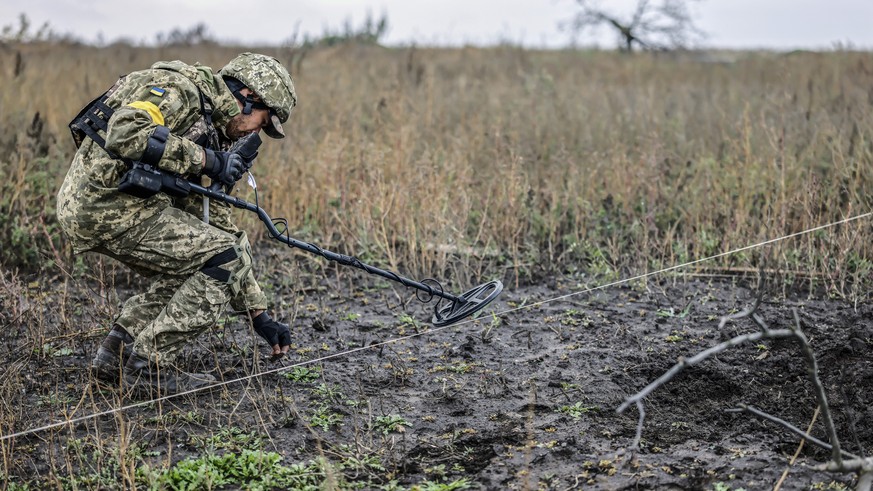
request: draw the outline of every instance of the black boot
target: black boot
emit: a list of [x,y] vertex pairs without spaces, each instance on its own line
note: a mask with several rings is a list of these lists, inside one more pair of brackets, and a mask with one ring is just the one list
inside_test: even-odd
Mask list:
[[128,359],[124,367],[124,382],[127,388],[142,393],[146,393],[151,397],[157,397],[206,388],[215,384],[216,378],[208,374],[196,373],[188,373],[172,368],[160,367],[134,352]]
[[135,339],[123,328],[116,324],[112,328],[108,335],[103,341],[91,363],[90,367],[93,373],[98,379],[110,382],[117,382],[122,369],[123,365],[132,353],[132,345]]

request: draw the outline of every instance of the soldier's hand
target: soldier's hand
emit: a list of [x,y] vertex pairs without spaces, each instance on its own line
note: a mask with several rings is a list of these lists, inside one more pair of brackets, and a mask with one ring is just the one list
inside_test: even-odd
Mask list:
[[240,155],[241,159],[242,158],[245,165],[245,170],[247,171],[252,168],[254,162],[258,155],[258,151],[253,154],[249,155]]
[[205,164],[203,170],[206,175],[226,185],[232,185],[241,178],[246,169],[246,162],[240,155],[229,152],[213,151],[206,148]]
[[281,357],[289,351],[291,342],[290,330],[288,325],[273,320],[267,312],[264,312],[253,319],[253,326],[255,331],[268,342],[272,349],[271,355],[274,357]]

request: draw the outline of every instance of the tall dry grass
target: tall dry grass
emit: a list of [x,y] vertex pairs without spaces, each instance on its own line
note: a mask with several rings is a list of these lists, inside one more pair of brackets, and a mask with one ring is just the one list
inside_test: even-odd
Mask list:
[[[266,143],[256,167],[262,205],[275,215],[287,217],[296,236],[413,274],[445,275],[464,281],[487,272],[504,271],[509,281],[534,279],[538,273],[582,271],[610,275],[663,267],[805,229],[869,210],[868,194],[873,153],[873,58],[869,53],[739,53],[733,63],[697,63],[693,58],[572,51],[538,52],[514,48],[436,50],[345,46],[306,52],[272,48],[259,50],[276,56],[292,70],[301,103],[287,125],[288,139]],[[23,45],[0,48],[0,109],[4,122],[0,167],[3,183],[4,236],[24,231],[37,238],[43,258],[50,250],[46,236],[63,255],[64,245],[51,226],[53,199],[73,150],[64,125],[80,108],[122,74],[167,58],[219,67],[243,48],[218,47],[154,48]],[[869,220],[789,241],[770,252],[773,265],[818,279],[835,294],[856,295],[871,273]],[[753,265],[752,253],[720,258],[719,269]],[[253,215],[241,217],[254,236],[264,236]],[[38,135],[28,137],[36,112],[45,126]],[[22,258],[5,252],[2,261],[9,268]],[[47,174],[40,182],[27,178],[32,168]]]

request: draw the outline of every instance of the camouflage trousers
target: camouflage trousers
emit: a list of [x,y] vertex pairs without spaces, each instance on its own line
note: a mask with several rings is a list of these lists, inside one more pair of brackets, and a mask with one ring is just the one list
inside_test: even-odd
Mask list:
[[[184,345],[203,331],[213,326],[229,302],[236,311],[267,309],[267,300],[250,269],[243,279],[236,285],[220,281],[199,271],[209,259],[245,241],[245,232],[232,234],[200,221],[196,216],[179,209],[170,207],[130,229],[121,237],[101,244],[95,251],[117,259],[152,280],[148,290],[127,300],[116,322],[134,337],[134,352],[156,363],[172,363]],[[231,272],[238,271],[244,260],[237,258],[219,267]]]

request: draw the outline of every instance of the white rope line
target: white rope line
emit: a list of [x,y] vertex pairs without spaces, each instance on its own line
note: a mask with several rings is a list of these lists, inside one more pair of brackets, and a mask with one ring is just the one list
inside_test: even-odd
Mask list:
[[[296,367],[308,365],[332,359],[362,351],[375,349],[398,342],[442,331],[450,327],[455,328],[472,322],[476,319],[468,319],[457,323],[357,348],[289,365],[283,365],[276,368],[203,387],[161,397],[58,422],[2,436],[0,442],[27,435],[78,423],[96,418],[130,410],[179,397],[217,388],[267,375],[284,371]],[[518,307],[493,314],[495,316],[503,315],[591,292],[680,269],[693,265],[793,238],[865,218],[870,217],[873,211],[841,220],[818,226],[802,231],[714,255],[616,281]]]
[[661,269],[656,271],[644,273],[633,277],[620,280],[610,283],[590,288],[531,304],[522,306],[511,310],[505,311],[494,315],[501,315],[513,312],[525,308],[530,308],[559,300],[565,299],[577,295],[611,287],[656,275],[676,270],[711,260],[782,241],[854,221],[872,216],[873,212],[869,212],[863,214],[791,234],[750,245],[704,258],[695,260]]

